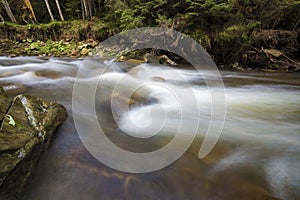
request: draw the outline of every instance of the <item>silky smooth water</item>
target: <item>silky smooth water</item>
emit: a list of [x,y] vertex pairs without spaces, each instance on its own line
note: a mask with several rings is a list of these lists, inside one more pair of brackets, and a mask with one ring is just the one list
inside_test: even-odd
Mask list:
[[[203,159],[198,159],[198,152],[211,116],[211,95],[205,84],[205,80],[215,80],[214,75],[208,71],[198,72],[189,68],[171,68],[161,65],[144,65],[134,66],[124,63],[115,63],[111,61],[95,60],[84,61],[87,67],[83,77],[77,79],[80,83],[97,82],[100,75],[104,73],[102,82],[98,87],[95,98],[97,114],[100,124],[104,128],[108,138],[123,149],[136,152],[149,152],[168,144],[178,129],[178,122],[182,120],[181,135],[189,134],[195,129],[194,124],[200,119],[198,132],[193,144],[184,155],[170,166],[154,172],[142,174],[123,173],[108,167],[99,162],[86,150],[77,133],[72,116],[72,91],[77,72],[84,60],[77,59],[43,59],[31,57],[20,57],[16,58],[0,57],[0,85],[23,84],[26,88],[25,93],[40,97],[63,104],[68,110],[69,116],[65,123],[59,128],[48,150],[40,160],[35,174],[26,189],[24,200],[39,199],[143,199],[203,199],[207,200],[230,199],[275,199],[296,200],[300,198],[300,74],[280,73],[244,73],[225,71],[221,72],[225,86],[226,106],[226,118],[222,134],[217,144],[209,155]],[[124,75],[128,76],[115,95],[119,101],[129,87],[150,80],[155,84],[140,89],[135,94],[135,99],[147,99],[130,107],[129,112],[120,104],[111,105],[112,86]],[[192,88],[201,113],[195,112],[194,102],[187,96]],[[160,136],[151,137],[163,120],[166,125],[160,130]],[[89,121],[90,113],[80,110],[80,119]],[[180,102],[170,91],[181,95]],[[97,129],[92,125],[88,125],[86,131]],[[182,119],[181,110],[190,114]],[[216,86],[213,91],[222,91]],[[106,70],[106,64],[111,66]],[[42,70],[43,74],[36,73]]]

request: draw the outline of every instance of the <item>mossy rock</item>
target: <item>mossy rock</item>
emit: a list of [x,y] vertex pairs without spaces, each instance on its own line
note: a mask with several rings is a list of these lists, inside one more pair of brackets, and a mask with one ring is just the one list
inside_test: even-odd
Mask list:
[[13,99],[9,99],[3,92],[2,88],[0,86],[0,109],[1,121],[0,136],[0,200],[10,200],[21,199],[23,190],[29,178],[33,173],[39,158],[47,148],[56,128],[66,119],[67,113],[64,107],[56,103],[45,101],[39,98],[33,97],[26,95],[18,95]]
[[8,98],[6,94],[4,94],[4,91],[2,87],[0,87],[0,121],[1,123],[3,119],[8,108],[9,108],[11,101],[12,100]]

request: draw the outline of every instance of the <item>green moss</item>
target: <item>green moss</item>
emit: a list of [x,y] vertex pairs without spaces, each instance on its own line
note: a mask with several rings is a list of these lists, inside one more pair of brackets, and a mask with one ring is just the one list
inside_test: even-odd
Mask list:
[[[99,19],[95,19],[91,21],[86,21],[78,20],[61,22],[56,20],[46,24],[36,24],[20,25],[8,22],[0,24],[0,38],[3,47],[0,50],[0,55],[27,55],[32,56],[36,55],[57,56],[81,56],[81,49],[78,50],[79,42],[82,41],[81,45],[86,43],[87,40],[102,41],[108,37],[108,33],[106,23]],[[87,45],[88,51],[85,50],[85,53],[89,52],[94,46],[92,45]]]
[[24,48],[24,51],[29,55],[36,55],[45,54],[49,56],[54,55],[58,56],[61,55],[69,55],[72,51],[72,50],[77,48],[76,44],[74,41],[68,42],[62,40],[60,41],[56,41],[48,40],[45,42],[41,41],[31,42],[28,47]]
[[[28,179],[34,171],[36,165],[39,157],[47,148],[56,127],[66,119],[67,115],[66,111],[62,106],[55,103],[45,101],[41,99],[29,96],[19,95],[4,109],[0,110],[0,114],[10,116],[22,126],[18,129],[10,124],[10,119],[6,118],[1,122],[0,133],[0,193],[1,199],[20,199],[22,191],[23,190]],[[5,102],[10,100],[7,97],[2,95],[0,98],[0,102]]]
[[60,22],[62,21],[53,21],[49,23],[43,24],[33,24],[21,25],[8,22],[2,23],[0,25],[0,38],[8,38],[16,41],[25,39],[30,38],[34,40],[45,40],[49,39],[56,40],[70,40],[74,39],[79,40],[84,40],[91,36],[94,39],[101,38],[105,38],[106,34],[106,31],[102,31],[107,27],[106,24],[103,20],[97,19],[96,20],[87,22],[88,21],[77,20]]

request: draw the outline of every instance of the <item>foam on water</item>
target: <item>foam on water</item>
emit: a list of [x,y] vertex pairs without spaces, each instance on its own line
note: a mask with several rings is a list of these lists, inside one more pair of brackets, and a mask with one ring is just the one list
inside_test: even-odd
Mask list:
[[296,200],[300,198],[300,176],[299,172],[300,164],[300,160],[299,156],[297,157],[291,155],[287,155],[287,157],[276,158],[276,157],[267,162],[265,166],[265,171],[268,181],[273,193],[277,196],[283,199]]

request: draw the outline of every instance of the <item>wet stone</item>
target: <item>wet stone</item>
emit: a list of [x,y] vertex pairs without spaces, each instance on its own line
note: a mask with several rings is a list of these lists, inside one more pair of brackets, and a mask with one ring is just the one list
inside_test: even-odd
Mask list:
[[23,84],[6,84],[2,86],[3,90],[4,90],[5,94],[10,95],[15,95],[19,94],[24,93],[27,91],[27,87]]
[[48,146],[56,128],[66,119],[67,115],[65,108],[58,104],[51,102],[45,101],[41,99],[25,95],[19,95],[12,99],[8,98],[0,86],[0,114],[1,118],[0,131],[0,200],[10,200],[21,199],[23,190],[29,178],[33,173],[39,158]]
[[39,70],[35,72],[34,71],[34,76],[39,77],[43,77],[53,79],[57,79],[62,77],[62,74],[58,72],[50,70],[46,70],[47,69],[43,70]]

